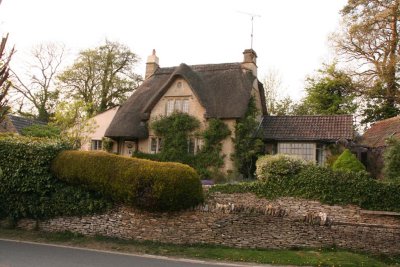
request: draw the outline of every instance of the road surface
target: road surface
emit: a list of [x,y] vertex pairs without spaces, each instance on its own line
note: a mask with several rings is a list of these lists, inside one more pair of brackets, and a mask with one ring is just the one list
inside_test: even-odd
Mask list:
[[[208,263],[194,260],[174,259],[159,256],[141,255],[135,255],[77,248],[28,242],[5,240],[0,240],[0,267],[110,267],[177,267],[203,267],[244,266],[256,266],[254,265],[248,265],[216,263]],[[269,266],[267,265],[257,265],[260,266]]]

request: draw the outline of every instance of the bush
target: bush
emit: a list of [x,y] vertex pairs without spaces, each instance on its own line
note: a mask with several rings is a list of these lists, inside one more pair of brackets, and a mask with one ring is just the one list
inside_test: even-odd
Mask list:
[[161,162],[157,162],[141,159],[124,157],[103,152],[83,151],[66,151],[59,154],[53,162],[52,169],[58,178],[69,183],[76,184],[82,184],[93,190],[99,191],[116,200],[150,211],[170,211],[179,210],[195,206],[203,201],[203,195],[202,188],[198,174],[191,167],[179,163]]
[[355,155],[351,153],[349,149],[345,149],[343,152],[337,159],[332,166],[333,170],[354,171],[352,172],[364,171],[366,170],[365,166],[357,159]]
[[308,163],[300,158],[282,154],[278,154],[274,155],[266,155],[259,158],[256,163],[256,173],[257,179],[265,181],[272,179],[282,179],[289,178],[299,173],[299,171],[303,169]]
[[317,200],[327,204],[338,204],[342,205],[353,204],[358,205],[362,208],[375,210],[400,211],[400,184],[390,184],[375,180],[369,177],[368,172],[335,171],[331,169],[314,165],[306,165],[295,175],[288,179],[281,179],[282,176],[275,177],[271,177],[267,180],[262,180],[250,183],[246,183],[231,185],[222,185],[211,187],[210,192],[216,191],[228,193],[238,193],[251,192],[256,194],[261,197],[269,198],[286,197],[298,197],[306,199]]
[[61,134],[61,129],[53,125],[41,125],[35,124],[37,125],[32,125],[22,129],[22,135],[26,136],[37,137],[57,138],[59,138]]
[[383,170],[385,178],[386,179],[390,181],[400,182],[400,141],[394,138],[392,138],[387,141],[388,145],[384,153],[384,168]]
[[21,137],[0,135],[0,167],[3,173],[0,177],[0,218],[8,217],[12,220],[15,221],[21,218],[30,218],[37,219],[48,218],[56,216],[63,216],[82,215],[102,211],[112,204],[105,200],[97,193],[90,192],[79,187],[73,187],[57,180],[51,173],[50,168],[50,163],[57,154],[61,151],[69,148],[68,144],[62,141],[43,138]]

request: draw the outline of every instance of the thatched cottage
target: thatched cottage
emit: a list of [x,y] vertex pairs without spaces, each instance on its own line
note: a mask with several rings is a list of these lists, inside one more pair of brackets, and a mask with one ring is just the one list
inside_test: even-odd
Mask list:
[[[139,151],[147,153],[158,153],[162,141],[148,127],[149,122],[161,116],[167,116],[175,111],[185,112],[197,118],[201,123],[204,129],[209,118],[218,118],[228,125],[233,135],[236,120],[244,115],[247,109],[250,98],[253,97],[260,111],[260,115],[267,115],[263,85],[257,78],[256,52],[250,48],[243,52],[243,62],[218,64],[190,65],[182,64],[176,67],[163,68],[159,67],[159,60],[154,50],[147,62],[145,80],[141,85],[121,107],[116,114],[104,135],[117,141],[117,152],[124,155],[128,155],[135,151]],[[234,169],[230,155],[234,150],[232,135],[224,140],[222,146],[222,153],[226,154],[224,170]],[[194,144],[194,154],[201,145],[201,140],[196,139],[190,142]]]
[[[269,116],[266,109],[264,87],[257,77],[256,51],[248,49],[243,52],[243,62],[218,64],[192,65],[181,64],[175,67],[161,68],[155,50],[147,59],[145,80],[126,102],[121,106],[104,134],[115,141],[114,152],[123,155],[130,155],[136,151],[147,153],[158,153],[162,147],[161,139],[148,127],[149,122],[163,116],[167,116],[175,111],[185,112],[197,118],[201,123],[201,127],[205,128],[210,118],[219,118],[230,128],[232,135],[223,140],[222,153],[226,155],[223,169],[226,171],[234,168],[230,155],[235,151],[232,139],[237,119],[243,117],[248,107],[249,102],[252,97],[259,111],[259,128],[255,129],[266,144],[266,153],[280,153],[293,154],[323,164],[327,155],[326,151],[327,145],[341,140],[350,141],[353,137],[353,125],[352,116]],[[188,150],[194,153],[202,146],[202,141],[194,137],[189,143],[194,147]]]

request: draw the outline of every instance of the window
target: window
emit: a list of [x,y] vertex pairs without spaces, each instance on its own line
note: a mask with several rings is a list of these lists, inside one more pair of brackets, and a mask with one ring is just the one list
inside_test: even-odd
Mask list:
[[185,113],[189,113],[189,101],[188,99],[184,99],[183,101],[182,108],[182,112]]
[[175,111],[186,113],[190,112],[189,111],[189,100],[187,99],[168,99],[166,105],[166,115],[168,116],[172,114]]
[[317,144],[316,149],[316,162],[320,165],[324,165],[325,163],[326,155],[325,150],[325,146],[321,144]]
[[150,153],[156,154],[162,151],[162,147],[163,143],[161,138],[155,137],[151,137],[150,142]]
[[91,150],[102,150],[102,141],[100,140],[91,140]]
[[278,143],[278,153],[283,154],[294,155],[299,157],[305,160],[314,161],[315,163],[316,155],[316,144],[312,143]]
[[188,153],[191,154],[196,155],[201,149],[203,144],[203,140],[198,138],[190,137],[188,140]]
[[168,100],[167,103],[166,111],[166,115],[168,116],[172,114],[174,110],[174,100]]

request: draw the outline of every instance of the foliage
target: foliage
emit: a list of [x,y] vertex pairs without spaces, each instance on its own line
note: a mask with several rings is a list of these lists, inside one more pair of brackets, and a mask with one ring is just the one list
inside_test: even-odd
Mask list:
[[365,167],[349,149],[345,149],[343,152],[337,159],[332,166],[333,170],[351,171],[356,172],[361,171],[365,171],[366,169]]
[[90,141],[89,134],[94,132],[94,131],[98,126],[95,121],[89,119],[87,111],[88,107],[81,101],[69,102],[64,101],[59,104],[56,111],[55,116],[55,123],[61,130],[61,135],[67,139],[72,143],[74,148],[80,148],[82,144],[84,144]]
[[288,176],[281,180],[279,175],[276,179],[271,177],[266,181],[260,181],[229,185],[218,185],[211,188],[210,192],[240,193],[251,192],[256,194],[261,197],[269,198],[286,197],[297,197],[314,200],[333,205],[343,205],[352,204],[359,205],[361,208],[375,210],[400,211],[400,184],[390,184],[372,179],[366,172],[335,171],[329,168],[313,165],[307,165],[296,175]]
[[64,151],[53,161],[52,170],[58,178],[72,184],[81,184],[95,191],[101,192],[117,201],[121,201],[128,204],[150,211],[168,211],[179,210],[195,206],[203,201],[203,195],[202,188],[199,177],[193,168],[179,163],[157,162],[141,159],[125,157],[99,151]]
[[271,179],[284,179],[288,177],[292,177],[297,174],[309,163],[299,158],[287,155],[281,154],[274,155],[266,155],[259,158],[256,163],[256,175],[258,180],[267,181]]
[[160,153],[160,158],[164,161],[173,161],[185,163],[190,163],[192,156],[189,152],[188,147],[188,141],[189,135],[194,131],[199,128],[200,122],[196,118],[185,113],[175,112],[169,116],[164,116],[152,122],[150,126],[158,137],[162,138],[163,143],[163,147]]
[[[200,122],[194,117],[184,113],[175,112],[169,116],[159,118],[152,123],[151,127],[155,132],[158,137],[162,138],[163,147],[160,153],[156,154],[148,154],[140,152],[136,152],[133,156],[157,161],[167,161],[178,162],[190,165],[197,170],[203,180],[222,176],[220,169],[223,165],[225,155],[221,155],[222,147],[221,142],[231,133],[227,125],[219,119],[209,119],[207,128],[202,132],[194,132],[200,127]],[[195,155],[188,150],[188,141],[192,136],[203,139],[204,144]]]
[[350,76],[346,73],[336,68],[336,63],[329,65],[324,65],[324,68],[319,70],[319,76],[311,77],[307,77],[306,97],[296,107],[295,113],[299,115],[324,115],[347,114],[353,114],[358,106],[354,103],[355,95],[355,86]]
[[61,151],[70,148],[68,144],[59,140],[53,139],[11,136],[0,136],[0,164],[3,174],[0,178],[0,218],[8,217],[14,221],[23,218],[28,218],[39,219],[57,216],[65,216],[82,215],[102,211],[111,204],[102,198],[98,193],[91,192],[78,187],[69,186],[64,183],[57,180],[50,172],[50,164],[54,157]]
[[134,68],[138,61],[138,56],[131,51],[128,47],[120,43],[106,40],[105,44],[95,48],[81,51],[78,56],[73,65],[68,68],[58,76],[61,88],[73,99],[82,101],[88,108],[87,112],[89,117],[95,115],[124,102],[127,98],[139,84],[141,81],[141,77],[133,72]]
[[14,52],[14,47],[11,51],[7,57],[5,50],[8,37],[8,33],[6,36],[2,38],[0,45],[0,122],[2,122],[4,117],[9,110],[10,108],[8,104],[7,96],[12,83],[8,80],[9,76],[9,64],[12,56]]
[[215,182],[215,180],[224,180],[223,174],[218,170],[224,165],[224,159],[225,155],[221,155],[222,148],[222,144],[221,142],[231,134],[231,132],[228,127],[225,123],[218,119],[210,119],[208,122],[208,127],[201,135],[204,141],[204,145],[195,157],[194,161],[194,165],[196,169],[199,173],[202,178],[213,178]]
[[367,103],[367,107],[363,112],[364,118],[363,122],[367,123],[391,117],[400,113],[398,93],[398,75],[399,57],[400,49],[399,42],[400,24],[399,1],[349,0],[347,4],[341,11],[343,20],[341,31],[334,35],[332,39],[340,56],[344,57],[346,64],[351,63],[355,63],[353,75],[361,85],[358,91]]
[[24,136],[39,137],[56,138],[60,137],[61,131],[59,127],[49,124],[45,125],[41,125],[37,124],[35,125],[29,126],[23,129],[22,130],[22,135]]
[[238,119],[235,128],[235,138],[233,139],[235,148],[235,152],[232,157],[238,172],[242,174],[246,178],[254,178],[255,164],[258,156],[262,154],[264,146],[262,140],[256,138],[255,133],[259,123],[257,120],[258,110],[256,106],[255,100],[251,98],[248,105],[248,108],[243,118]]
[[384,155],[384,178],[390,181],[400,182],[400,141],[393,137],[389,139],[388,138],[387,143],[388,145],[385,150]]
[[113,148],[114,143],[112,139],[105,137],[103,137],[102,140],[102,149],[107,152],[111,153]]

